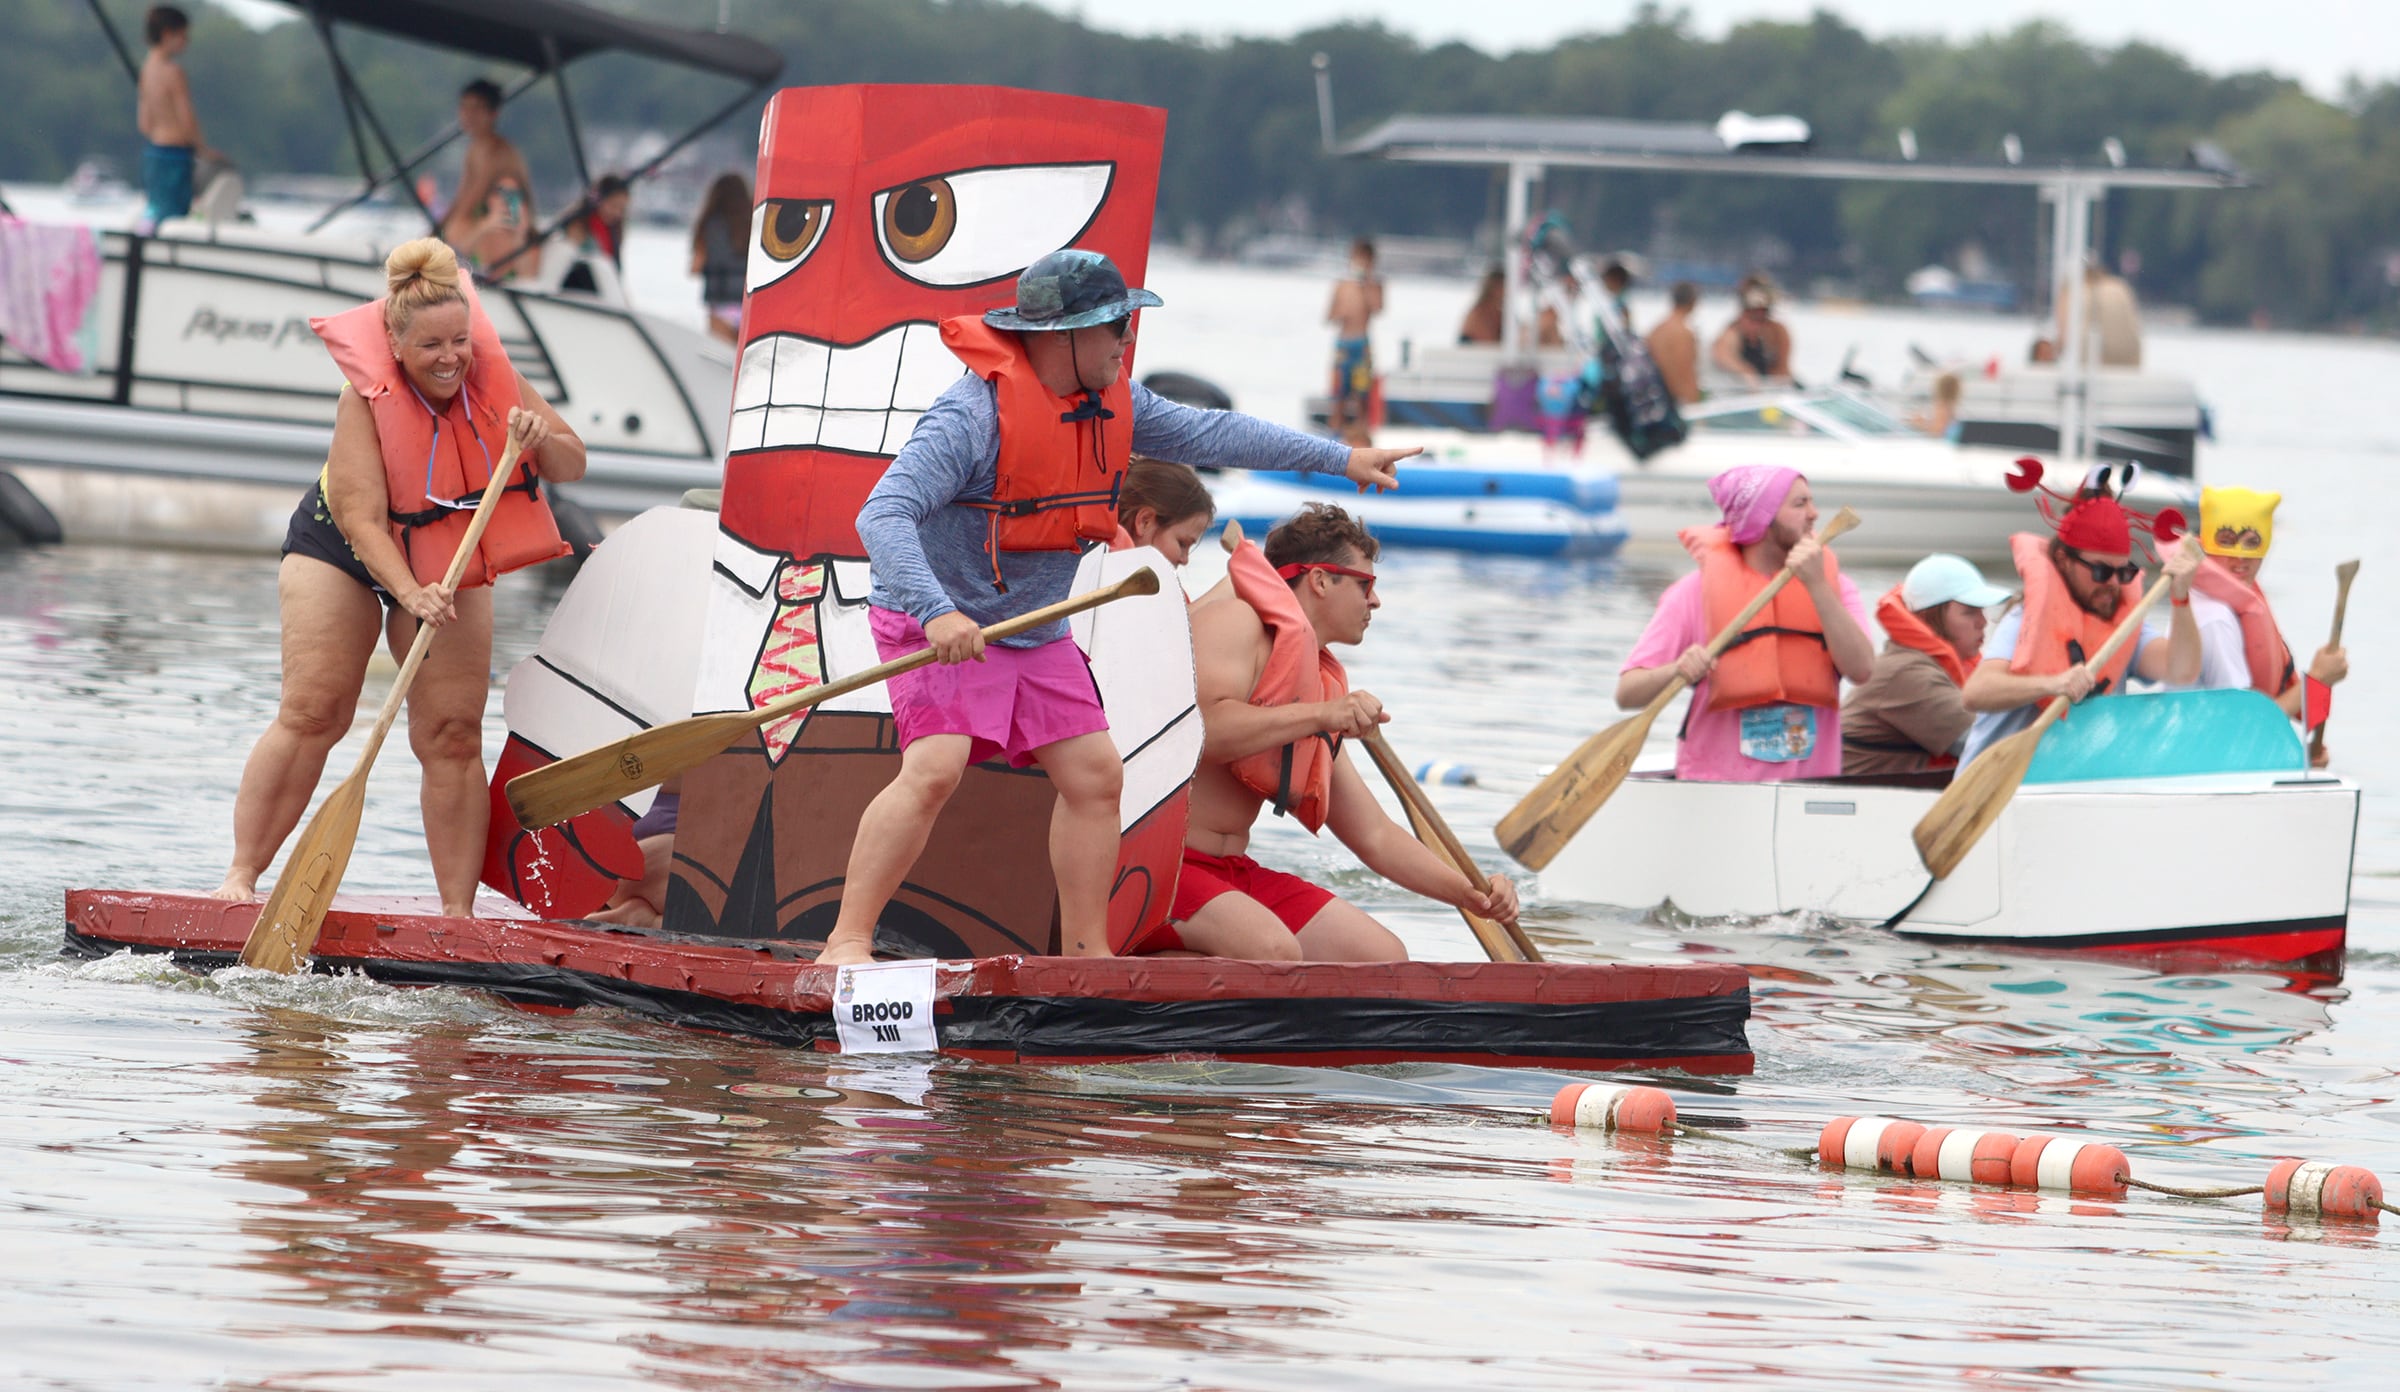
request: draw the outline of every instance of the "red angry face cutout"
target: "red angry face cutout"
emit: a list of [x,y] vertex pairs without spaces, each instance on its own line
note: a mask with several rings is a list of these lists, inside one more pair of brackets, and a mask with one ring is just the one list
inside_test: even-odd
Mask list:
[[854,525],[859,507],[924,410],[964,369],[939,340],[939,319],[1011,303],[1016,275],[1044,253],[1073,245],[1107,253],[1135,285],[1145,270],[1165,118],[1157,109],[1065,96],[986,87],[849,86],[783,90],[765,110],[722,518],[725,530],[758,549],[800,557],[864,555]]

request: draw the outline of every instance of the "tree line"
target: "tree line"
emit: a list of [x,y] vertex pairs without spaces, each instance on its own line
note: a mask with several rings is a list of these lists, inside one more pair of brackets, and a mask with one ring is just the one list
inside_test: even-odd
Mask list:
[[[1892,156],[1905,128],[1925,159],[1991,159],[2013,134],[2030,161],[2093,160],[2113,136],[2136,164],[2180,164],[2195,141],[2214,141],[2259,182],[2236,192],[2117,192],[2104,210],[2104,245],[2148,300],[2189,304],[2211,321],[2310,326],[2389,325],[2400,289],[2400,84],[2352,90],[2330,103],[2267,71],[2212,75],[2153,43],[2099,47],[2041,21],[1966,43],[1870,38],[1828,12],[1802,22],[1749,22],[1706,38],[1683,11],[1647,6],[1622,28],[1496,56],[1458,42],[1430,46],[1371,23],[1342,24],[1283,39],[1132,38],[1030,5],[992,0],[732,0],[731,25],[786,54],[785,83],[981,81],[1158,105],[1170,113],[1157,221],[1161,238],[1225,248],[1257,228],[1297,223],[1327,234],[1490,235],[1501,193],[1490,172],[1330,158],[1320,150],[1311,54],[1330,55],[1341,134],[1354,135],[1392,113],[1519,113],[1710,121],[1731,109],[1805,117],[1820,153]],[[1556,171],[1542,193],[1584,244],[1767,266],[1788,283],[1830,279],[1870,295],[1895,295],[1909,271],[1979,246],[1999,273],[2030,290],[2047,274],[2034,202],[2025,191]],[[87,8],[54,0],[0,0],[0,89],[13,93],[11,120],[0,124],[0,178],[56,181],[93,155],[138,168],[130,87]],[[315,36],[297,22],[256,31],[194,0],[195,41],[186,62],[209,139],[254,171],[350,172],[357,164]],[[404,149],[448,119],[459,83],[490,65],[345,30],[342,49]],[[721,79],[613,55],[569,69],[585,127],[631,129],[693,120],[730,94]],[[542,86],[503,120],[538,169],[572,178],[556,104]],[[603,0],[608,7],[679,25],[707,8],[673,0]],[[138,51],[141,4],[104,0]],[[737,115],[725,128],[746,142],[755,114]]]

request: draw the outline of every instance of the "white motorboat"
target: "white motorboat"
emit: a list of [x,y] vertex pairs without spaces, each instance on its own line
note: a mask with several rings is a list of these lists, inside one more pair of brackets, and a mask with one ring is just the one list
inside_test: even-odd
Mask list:
[[1674,911],[1705,918],[1808,914],[1886,924],[1909,936],[2021,948],[2112,952],[2171,962],[2278,965],[2337,970],[2345,940],[2360,788],[2345,779],[2309,774],[2294,728],[2270,700],[2246,690],[2096,697],[2047,735],[2023,788],[1950,878],[1931,883],[1910,833],[1938,796],[1944,775],[1754,783],[1684,782],[1654,771],[1631,776],[1539,876],[1542,898]]
[[[124,208],[117,227],[98,226],[103,271],[87,317],[98,325],[97,352],[82,372],[63,372],[0,348],[0,471],[12,472],[51,513],[67,539],[269,552],[279,547],[294,506],[325,461],[340,377],[307,322],[383,294],[382,260],[390,237],[273,231],[242,224],[173,219],[149,236],[137,235]],[[734,353],[692,327],[632,311],[611,275],[590,278],[591,291],[560,290],[556,255],[550,278],[486,284],[483,299],[515,366],[576,429],[590,450],[586,479],[559,491],[563,529],[593,541],[599,526],[720,482]],[[750,84],[743,94],[668,148],[670,154],[771,84],[782,65],[774,49],[735,35],[681,31],[563,3],[497,6],[442,0],[408,7],[333,5],[330,19],[534,69],[517,90],[549,77],[566,104],[564,64],[591,52],[633,52]],[[359,202],[384,187],[408,188],[415,173],[456,131],[405,158],[386,142],[390,168],[371,171]],[[326,29],[329,52],[352,124],[371,117]]]

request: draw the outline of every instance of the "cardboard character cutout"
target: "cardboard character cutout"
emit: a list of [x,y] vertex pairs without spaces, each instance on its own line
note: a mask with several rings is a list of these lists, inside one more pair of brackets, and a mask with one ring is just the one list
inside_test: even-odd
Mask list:
[[[1137,285],[1146,263],[1165,113],[1150,108],[990,87],[853,86],[782,91],[764,112],[744,319],[721,515],[693,711],[745,710],[877,662],[867,619],[868,569],[854,521],[867,495],[922,413],[965,369],[939,341],[939,320],[1011,302],[1016,274],[1046,252],[1073,245],[1106,252]],[[833,921],[857,817],[899,768],[886,692],[879,685],[771,726],[686,777],[666,926],[676,932],[821,940]],[[953,957],[1054,950],[1055,906],[1046,846],[1053,793],[1038,769],[971,768],[885,918],[879,945],[905,953]],[[1122,753],[1143,755],[1143,773],[1128,769],[1125,848],[1111,910],[1111,938],[1122,948],[1163,919],[1184,828],[1184,799],[1199,745],[1188,649],[1158,642],[1158,629],[1186,632],[1177,586],[1146,603],[1124,602],[1078,626]],[[1085,579],[1115,578],[1151,552],[1085,558]]]

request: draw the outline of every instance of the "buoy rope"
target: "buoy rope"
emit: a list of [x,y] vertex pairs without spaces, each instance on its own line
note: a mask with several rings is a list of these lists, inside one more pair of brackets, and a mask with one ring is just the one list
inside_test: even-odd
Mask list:
[[2188,1199],[2223,1199],[2264,1193],[2265,1185],[2214,1188],[2201,1188],[2173,1186],[2147,1181],[2126,1175],[2122,1181],[2130,1187]]
[[2381,1199],[2373,1200],[2376,1207],[2382,1211],[2395,1214],[2400,1214],[2400,1207],[2396,1207],[2392,1204]]
[[1790,1158],[1813,1162],[1818,1158],[1819,1148],[1815,1144],[1793,1147],[1771,1147],[1728,1131],[1699,1126],[1686,1122],[1679,1121],[1669,1124],[1673,1133],[1733,1143],[1764,1150]]

